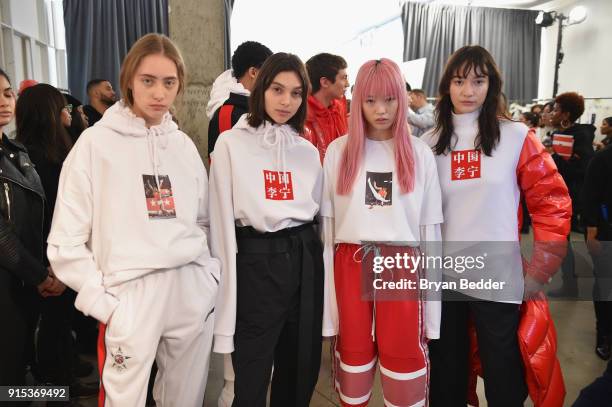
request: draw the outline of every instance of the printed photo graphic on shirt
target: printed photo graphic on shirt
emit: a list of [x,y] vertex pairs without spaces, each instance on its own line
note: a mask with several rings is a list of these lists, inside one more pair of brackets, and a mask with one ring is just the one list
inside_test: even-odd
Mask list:
[[451,154],[451,181],[457,181],[481,178],[481,152],[478,150],[462,150],[460,151],[453,151]]
[[168,175],[158,175],[159,187],[155,175],[148,175],[142,174],[146,202],[149,219],[165,219],[176,218],[176,211],[171,182]]
[[264,178],[265,198],[269,200],[293,200],[294,198],[291,172],[285,172],[264,170],[263,172]]
[[393,172],[374,172],[366,171],[365,200],[365,205],[371,209],[376,206],[388,206],[392,205],[392,184]]
[[574,136],[570,135],[558,134],[553,134],[552,139],[552,147],[554,152],[558,155],[565,160],[569,160],[573,154]]

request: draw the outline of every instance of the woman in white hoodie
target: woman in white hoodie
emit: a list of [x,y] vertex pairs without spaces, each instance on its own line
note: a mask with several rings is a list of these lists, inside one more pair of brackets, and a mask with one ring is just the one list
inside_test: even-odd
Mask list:
[[322,172],[317,149],[301,136],[306,115],[306,100],[309,84],[304,66],[297,56],[279,52],[268,58],[259,71],[250,99],[249,114],[243,116],[232,129],[221,134],[216,143],[212,158],[210,178],[211,248],[222,264],[222,275],[217,307],[214,352],[231,354],[236,377],[234,406],[263,407],[266,403],[266,396],[273,363],[271,406],[307,407],[317,381],[320,362],[323,285],[322,247],[312,222],[319,209]]
[[218,261],[210,257],[207,240],[208,228],[208,209],[207,178],[204,166],[192,141],[173,122],[168,110],[184,87],[185,68],[180,52],[166,36],[150,33],[137,41],[124,60],[120,76],[121,88],[124,99],[108,109],[97,124],[83,133],[64,162],[60,180],[52,227],[48,240],[48,258],[59,279],[78,292],[75,304],[78,309],[100,321],[98,346],[101,386],[99,401],[101,406],[145,406],[150,367],[155,359],[159,369],[155,382],[154,395],[157,405],[202,406],[205,390],[214,321],[214,309],[219,273]]

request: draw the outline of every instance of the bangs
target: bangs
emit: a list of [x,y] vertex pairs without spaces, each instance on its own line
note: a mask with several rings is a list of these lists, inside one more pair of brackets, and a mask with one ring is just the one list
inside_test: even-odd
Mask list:
[[489,76],[489,73],[485,59],[479,58],[475,55],[466,55],[466,58],[459,58],[456,62],[455,66],[453,70],[453,77],[466,78],[472,70],[476,76]]
[[397,98],[401,97],[398,88],[405,92],[404,83],[398,84],[392,68],[382,63],[376,63],[371,71],[364,81],[363,86],[363,90],[361,93],[362,98],[364,99],[370,96],[375,97],[383,97],[383,98],[391,96]]

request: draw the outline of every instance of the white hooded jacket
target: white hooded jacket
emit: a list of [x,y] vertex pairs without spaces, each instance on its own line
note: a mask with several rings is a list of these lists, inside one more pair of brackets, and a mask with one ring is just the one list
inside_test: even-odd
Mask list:
[[70,152],[63,165],[51,231],[48,238],[48,258],[57,277],[78,293],[75,306],[84,313],[106,323],[118,302],[107,289],[159,269],[172,269],[194,262],[204,266],[218,279],[218,262],[210,257],[207,240],[208,228],[208,191],[206,171],[195,146],[189,137],[179,130],[169,114],[165,115],[161,124],[147,128],[143,119],[136,117],[121,100],[106,111],[102,119],[83,133]]
[[206,110],[207,115],[210,121],[218,108],[222,106],[224,102],[228,99],[231,93],[248,96],[250,96],[250,92],[240,83],[237,80],[233,75],[231,69],[225,71],[215,79],[211,89],[210,98]]

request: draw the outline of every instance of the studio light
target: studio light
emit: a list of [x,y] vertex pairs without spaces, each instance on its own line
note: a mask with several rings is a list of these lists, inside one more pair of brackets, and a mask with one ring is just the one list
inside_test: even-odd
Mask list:
[[583,6],[577,6],[570,11],[569,16],[567,23],[567,25],[572,25],[581,23],[586,20],[587,16],[587,11],[585,7]]
[[537,16],[535,20],[536,25],[540,26],[541,27],[547,27],[551,26],[554,22],[554,18],[553,13],[549,12],[540,11]]
[[553,98],[556,97],[559,85],[558,81],[559,73],[559,69],[564,57],[562,47],[563,31],[564,27],[582,23],[587,17],[587,9],[582,6],[576,6],[570,11],[569,16],[563,14],[555,11],[548,12],[540,11],[535,20],[536,25],[544,28],[553,25],[556,19],[558,22],[557,47],[556,53],[555,70],[553,86]]

